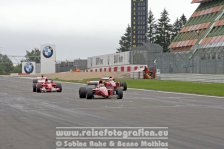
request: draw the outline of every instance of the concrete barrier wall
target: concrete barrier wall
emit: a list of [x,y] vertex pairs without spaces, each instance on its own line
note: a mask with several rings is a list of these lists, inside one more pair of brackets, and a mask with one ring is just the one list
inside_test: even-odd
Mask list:
[[143,70],[146,65],[121,65],[119,66],[103,67],[91,68],[86,71],[89,72],[131,72],[136,71],[140,69],[141,69]]
[[224,83],[224,75],[212,74],[200,74],[184,73],[175,73],[171,74],[163,73],[165,74],[160,74],[160,79],[163,80],[171,80],[182,81],[199,82],[203,82],[220,83]]
[[130,63],[130,53],[129,51],[127,52],[117,53],[104,55],[89,57],[87,61],[87,67],[88,69],[93,68],[105,67],[114,66],[125,65],[129,65]]

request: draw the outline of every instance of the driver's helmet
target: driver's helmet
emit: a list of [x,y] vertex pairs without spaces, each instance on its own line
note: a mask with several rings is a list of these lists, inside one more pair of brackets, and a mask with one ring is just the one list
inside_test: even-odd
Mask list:
[[103,80],[100,80],[99,83],[99,87],[104,87],[104,85]]
[[41,75],[41,78],[39,79],[44,80],[47,78],[43,76],[45,75]]
[[48,82],[48,79],[46,77],[45,82]]
[[113,81],[113,77],[111,75],[109,78],[109,81]]

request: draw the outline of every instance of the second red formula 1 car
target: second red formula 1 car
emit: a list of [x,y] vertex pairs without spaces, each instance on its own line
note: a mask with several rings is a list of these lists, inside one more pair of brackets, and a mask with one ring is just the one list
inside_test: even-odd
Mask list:
[[49,80],[46,78],[42,78],[44,79],[35,79],[33,82],[33,92],[41,93],[42,92],[62,92],[62,85],[60,83],[56,83],[52,81],[54,80]]
[[97,96],[105,98],[116,97],[118,99],[122,99],[123,97],[123,90],[120,88],[116,88],[116,89],[112,87],[113,88],[107,88],[103,82],[102,80],[100,81],[91,81],[87,83],[87,87],[80,87],[79,92],[79,94],[80,98],[84,98],[91,99],[95,98]]

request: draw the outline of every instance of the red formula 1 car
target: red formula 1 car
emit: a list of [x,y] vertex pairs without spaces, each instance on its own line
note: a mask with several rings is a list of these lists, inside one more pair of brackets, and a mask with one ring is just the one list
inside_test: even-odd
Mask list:
[[107,88],[114,88],[116,90],[118,88],[122,88],[124,92],[125,91],[127,90],[127,83],[125,82],[116,82],[113,77],[103,77],[105,78],[101,78],[101,79],[104,83]]
[[104,98],[117,97],[117,99],[122,99],[123,97],[123,90],[120,88],[116,88],[116,89],[112,87],[113,88],[107,88],[103,82],[102,80],[100,81],[91,81],[87,83],[87,87],[80,87],[79,92],[79,94],[80,98],[84,98],[91,99],[95,98],[95,96],[103,97]]
[[41,78],[34,79],[33,82],[33,92],[41,93],[42,92],[62,92],[62,85],[60,83],[56,83],[52,81],[54,80],[49,80],[45,77],[41,77]]

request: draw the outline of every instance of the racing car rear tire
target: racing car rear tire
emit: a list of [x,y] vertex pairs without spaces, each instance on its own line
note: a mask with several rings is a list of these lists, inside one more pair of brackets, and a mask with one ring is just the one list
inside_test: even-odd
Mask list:
[[121,82],[121,86],[123,87],[123,91],[126,91],[127,89],[127,83],[125,82]]
[[79,90],[79,97],[82,98],[86,98],[87,91],[86,87],[80,87]]
[[36,83],[33,83],[33,92],[36,92],[37,86],[36,88]]
[[118,88],[117,91],[117,99],[122,99],[123,97],[123,90],[120,88]]
[[93,90],[91,88],[87,88],[86,98],[89,99],[93,99],[94,95],[93,97]]
[[42,85],[41,84],[37,84],[36,88],[36,92],[38,93],[42,93],[41,92]]
[[56,92],[62,92],[62,86],[59,82],[58,84],[57,82],[56,87],[60,89],[60,90]]
[[33,83],[36,83],[34,84],[38,83],[38,79],[33,79]]

